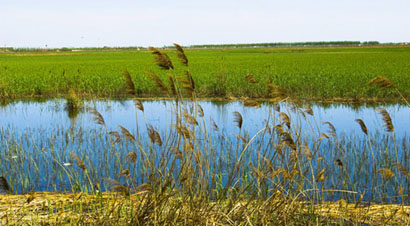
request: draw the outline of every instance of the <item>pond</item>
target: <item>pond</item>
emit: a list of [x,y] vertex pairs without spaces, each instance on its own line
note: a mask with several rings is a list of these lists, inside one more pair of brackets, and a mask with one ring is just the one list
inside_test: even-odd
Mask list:
[[[92,191],[96,189],[106,191],[110,189],[107,181],[115,180],[127,186],[149,182],[152,178],[151,168],[162,168],[178,179],[177,173],[186,158],[186,145],[190,144],[192,150],[200,150],[203,161],[195,160],[195,165],[203,165],[208,167],[206,171],[209,189],[215,189],[215,175],[219,175],[220,187],[232,182],[231,174],[236,162],[240,162],[240,172],[234,175],[235,184],[243,186],[256,178],[255,168],[270,174],[270,179],[266,183],[268,187],[285,180],[286,176],[295,172],[291,166],[295,161],[292,156],[298,155],[298,175],[305,181],[303,185],[306,190],[324,189],[329,191],[323,197],[329,200],[344,198],[348,199],[352,196],[335,190],[349,190],[364,195],[364,199],[375,201],[393,201],[408,200],[409,177],[406,173],[410,168],[409,156],[410,108],[402,105],[369,105],[355,106],[343,104],[285,103],[263,103],[259,108],[247,107],[240,101],[227,102],[219,101],[180,102],[160,100],[141,101],[144,111],[137,108],[133,100],[109,100],[85,101],[80,109],[67,109],[64,99],[56,99],[39,102],[20,102],[11,103],[0,108],[0,174],[6,177],[15,193],[24,193],[32,191]],[[390,133],[385,127],[386,121],[380,113],[379,108],[383,108],[388,112],[394,130]],[[96,115],[90,108],[97,109],[105,125],[98,124],[95,119]],[[368,136],[355,119],[362,119],[368,131]],[[131,152],[137,153],[134,161],[130,161]],[[154,139],[159,134],[160,143]],[[146,166],[149,158],[150,168]],[[277,171],[278,176],[271,176]]]

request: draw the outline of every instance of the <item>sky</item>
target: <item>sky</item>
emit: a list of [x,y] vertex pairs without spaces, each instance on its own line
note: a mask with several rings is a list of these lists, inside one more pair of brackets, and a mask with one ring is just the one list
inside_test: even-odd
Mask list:
[[321,41],[337,41],[341,40],[356,41],[410,42],[410,0],[312,0],[308,1],[296,0],[203,0],[199,1],[191,0],[109,0],[0,0],[0,47],[29,47],[36,48],[87,47],[160,46],[169,45],[175,42],[182,45],[205,44]]

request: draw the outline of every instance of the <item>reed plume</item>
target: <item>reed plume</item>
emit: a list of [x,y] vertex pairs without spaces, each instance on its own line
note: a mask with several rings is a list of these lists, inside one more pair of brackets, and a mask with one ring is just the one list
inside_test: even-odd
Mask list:
[[180,77],[179,79],[181,82],[184,89],[192,96],[195,90],[195,83],[191,74],[189,71],[185,71],[185,77]]
[[387,78],[383,76],[378,76],[372,79],[367,83],[372,84],[379,86],[381,88],[395,88],[394,84]]
[[119,126],[120,129],[123,135],[125,136],[126,140],[132,141],[136,141],[135,137],[125,128],[121,126]]
[[270,97],[275,98],[279,98],[283,99],[287,97],[288,95],[286,89],[285,89],[282,87],[271,84],[268,84],[267,88],[268,94]]
[[364,133],[367,135],[368,135],[368,131],[366,126],[364,122],[362,121],[364,120],[362,120],[358,118],[359,119],[355,119],[356,122],[360,125],[361,129],[363,132]]
[[273,109],[278,112],[280,112],[280,105],[276,102],[275,101],[272,105]]
[[192,137],[190,136],[191,132],[185,125],[181,123],[180,125],[173,124],[172,127],[173,125],[176,129],[177,133],[178,133],[184,137],[188,139],[189,139]]
[[147,129],[148,131],[149,139],[150,139],[152,143],[156,143],[157,144],[160,146],[162,146],[162,141],[159,133],[150,125]]
[[77,166],[83,170],[86,170],[86,167],[84,163],[79,156],[72,152],[71,151],[69,155],[70,157],[70,158],[75,160],[77,164]]
[[130,173],[128,169],[125,169],[121,171],[119,177],[120,175],[120,177],[124,175],[128,177],[130,177]]
[[137,108],[141,111],[144,112],[144,107],[141,101],[139,100],[134,100],[134,103]]
[[292,149],[295,150],[297,149],[296,145],[291,135],[287,132],[284,132],[284,130],[281,134],[281,138],[280,142],[285,144]]
[[386,180],[391,178],[395,176],[395,175],[392,170],[391,170],[387,168],[381,168],[383,169],[379,169],[378,171],[382,177],[382,178],[386,179]]
[[125,157],[127,160],[133,163],[136,163],[137,159],[137,154],[134,152],[129,152]]
[[406,167],[401,164],[402,163],[397,162],[397,163],[393,165],[398,169],[398,171],[407,177],[410,177],[410,174],[406,168]]
[[236,126],[240,129],[242,128],[243,120],[242,116],[239,112],[235,111],[233,112],[234,116],[234,122],[238,125]]
[[174,42],[174,46],[176,47],[176,52],[179,59],[183,65],[188,66],[188,60],[185,54],[183,49],[179,44],[175,43]]
[[211,119],[211,123],[213,128],[214,128],[215,131],[219,131],[219,127],[218,126],[215,122],[215,121]]
[[252,100],[245,100],[244,102],[244,106],[246,107],[250,107],[259,108],[261,107],[261,104],[259,102]]
[[304,112],[312,116],[314,115],[313,111],[310,105],[307,105],[307,106]]
[[94,108],[89,108],[89,110],[93,116],[93,120],[98,124],[105,126],[105,123],[104,119],[100,113]]
[[123,75],[124,73],[124,79],[126,86],[126,92],[131,95],[135,95],[136,93],[135,85],[134,82],[133,82],[129,72],[127,71],[129,70],[124,70]]
[[119,133],[116,131],[112,131],[110,132],[109,133],[109,134],[115,137],[114,143],[119,143],[121,140]]
[[325,169],[324,167],[317,175],[316,178],[316,182],[319,182],[324,180],[325,179],[324,175]]
[[328,122],[329,121],[325,121],[321,123],[326,124],[329,126],[329,130],[327,131],[330,136],[335,137],[336,137],[336,130],[332,123]]
[[173,76],[170,74],[168,74],[169,82],[169,84],[171,88],[171,94],[175,96],[177,95],[177,89]]
[[198,109],[198,113],[199,117],[203,117],[204,116],[204,112],[202,106],[198,103],[197,105]]
[[161,90],[167,93],[168,93],[168,88],[162,81],[154,72],[150,71],[148,71],[149,74],[152,79],[160,89]]
[[290,128],[291,122],[289,117],[286,113],[282,112],[279,112],[280,120],[281,118],[282,123],[285,123],[288,128],[289,130]]
[[168,55],[161,51],[156,48],[152,47],[149,47],[149,49],[154,56],[155,60],[155,62],[160,68],[165,70],[174,69],[172,62],[168,56]]
[[126,186],[122,185],[119,181],[113,179],[107,178],[105,178],[104,181],[106,181],[108,184],[109,189],[112,191],[122,193],[126,195],[129,195],[130,193],[130,189]]
[[382,120],[383,120],[385,124],[384,126],[388,132],[393,132],[394,130],[393,124],[390,116],[388,112],[383,108],[377,108],[379,109],[375,109],[382,115]]
[[248,74],[245,76],[249,84],[250,83],[254,84],[259,83],[257,81],[252,74]]
[[196,119],[191,115],[185,112],[183,112],[183,117],[184,115],[185,121],[189,124],[194,125],[198,125],[198,123]]

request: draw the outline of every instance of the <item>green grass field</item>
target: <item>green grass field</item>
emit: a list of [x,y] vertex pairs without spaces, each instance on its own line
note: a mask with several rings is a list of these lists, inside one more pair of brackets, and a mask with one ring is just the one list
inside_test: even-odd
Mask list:
[[[397,100],[401,99],[394,90],[381,89],[367,84],[369,80],[377,76],[384,76],[390,79],[406,98],[410,98],[410,47],[378,47],[340,48],[269,48],[207,49],[186,49],[185,52],[189,60],[189,69],[194,78],[196,88],[196,92],[199,97],[268,97],[266,88],[269,81],[286,89],[292,99],[318,100]],[[167,71],[162,71],[153,63],[154,59],[149,51],[92,51],[88,52],[8,53],[0,53],[0,98],[15,98],[64,96],[68,93],[67,84],[69,79],[73,88],[79,95],[88,95],[94,97],[116,97],[125,95],[123,75],[124,68],[128,70],[135,84],[138,95],[142,97],[158,97],[167,95],[158,90],[147,71],[152,70],[167,84]],[[175,66],[175,74],[183,76],[183,72],[187,68],[177,61],[177,56],[173,50],[166,50]],[[259,83],[250,85],[245,78],[246,74],[252,74]],[[66,79],[61,75],[66,71]]]

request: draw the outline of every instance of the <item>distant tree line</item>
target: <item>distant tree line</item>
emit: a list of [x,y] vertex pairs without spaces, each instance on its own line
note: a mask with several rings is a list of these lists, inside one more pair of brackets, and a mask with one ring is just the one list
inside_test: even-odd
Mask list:
[[[228,44],[215,44],[193,45],[184,46],[184,48],[252,48],[275,47],[321,47],[344,46],[365,46],[388,45],[409,45],[410,43],[381,43],[377,41],[320,41],[316,42],[284,42],[268,43]],[[0,47],[0,52],[60,52],[83,51],[118,51],[141,50],[146,50],[146,47],[111,47],[106,46],[102,47],[93,47],[71,48],[66,47],[58,48],[22,48],[4,47]],[[170,49],[176,48],[173,46],[164,46],[161,48]]]

